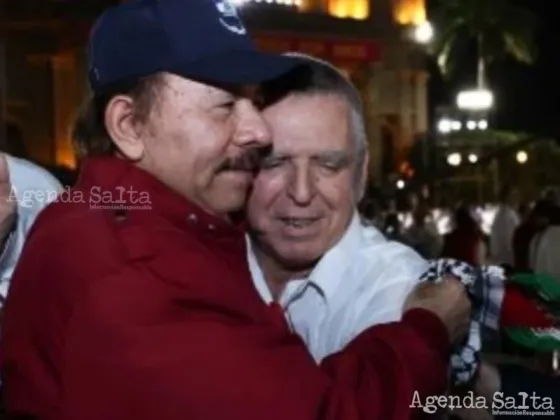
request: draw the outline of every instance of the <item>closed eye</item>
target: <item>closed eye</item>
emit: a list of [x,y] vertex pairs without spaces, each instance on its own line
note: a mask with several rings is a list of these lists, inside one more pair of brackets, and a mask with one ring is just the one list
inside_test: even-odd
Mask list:
[[271,169],[279,167],[287,161],[287,157],[270,156],[265,158],[261,161],[261,169]]
[[335,171],[339,170],[344,166],[339,163],[341,162],[336,162],[322,161],[324,162],[319,162],[319,163],[323,168]]
[[352,159],[347,156],[341,156],[337,157],[328,157],[322,158],[320,157],[316,159],[316,163],[321,166],[321,167],[330,171],[337,172],[345,168],[350,165]]
[[236,102],[234,101],[225,101],[227,102],[220,103],[218,106],[219,108],[230,109],[234,107]]

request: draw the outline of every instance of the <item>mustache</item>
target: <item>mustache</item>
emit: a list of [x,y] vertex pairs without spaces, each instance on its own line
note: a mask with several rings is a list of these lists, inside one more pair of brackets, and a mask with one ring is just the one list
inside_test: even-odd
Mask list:
[[271,151],[272,147],[268,146],[267,147],[253,148],[249,149],[241,154],[233,157],[226,158],[218,168],[218,172],[227,171],[239,171],[256,172],[260,167],[262,161]]

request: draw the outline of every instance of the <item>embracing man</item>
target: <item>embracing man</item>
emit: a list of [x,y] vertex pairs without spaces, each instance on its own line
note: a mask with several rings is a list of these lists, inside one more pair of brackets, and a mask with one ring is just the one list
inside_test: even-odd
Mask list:
[[363,225],[356,206],[363,196],[368,174],[368,148],[362,102],[358,91],[339,71],[327,63],[308,56],[293,54],[307,64],[263,86],[263,96],[265,100],[264,117],[271,129],[273,144],[272,153],[264,159],[248,202],[247,217],[249,225],[248,260],[254,282],[262,298],[267,302],[278,302],[295,330],[301,335],[317,361],[341,349],[353,338],[369,326],[401,319],[406,298],[428,268],[428,262],[408,247],[386,239],[375,227]]
[[[352,339],[371,326],[400,320],[406,308],[406,297],[429,267],[427,262],[407,246],[387,240],[378,229],[361,221],[356,207],[363,194],[367,173],[368,159],[364,117],[359,93],[349,80],[330,64],[316,58],[290,53],[307,64],[263,85],[264,106],[263,115],[271,130],[273,142],[272,152],[263,160],[248,201],[247,214],[249,233],[247,237],[249,266],[255,286],[264,301],[281,309],[293,331],[300,335],[318,363],[344,348]],[[501,392],[508,397],[533,390],[556,401],[558,393],[553,391],[558,381],[511,366],[494,366],[484,362],[473,383],[475,391],[486,398],[490,407],[493,393]],[[470,410],[459,414],[481,415]],[[524,379],[513,379],[516,374]]]

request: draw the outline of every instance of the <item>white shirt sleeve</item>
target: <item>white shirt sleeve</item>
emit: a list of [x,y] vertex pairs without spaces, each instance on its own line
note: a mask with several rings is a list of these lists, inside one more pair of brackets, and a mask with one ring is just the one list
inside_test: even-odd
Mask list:
[[496,264],[514,264],[513,245],[512,243],[515,230],[520,222],[519,217],[513,208],[503,207],[498,212],[492,227],[491,242],[491,250],[492,262]]
[[37,216],[62,190],[62,185],[47,171],[27,161],[9,156],[7,156],[8,164],[12,186],[12,195],[17,201],[17,217],[16,224],[5,243],[0,256],[0,309],[8,293],[10,281],[22,250],[28,233]]
[[555,278],[560,282],[560,258],[558,258],[558,250],[560,246],[560,226],[551,226],[543,233],[541,238],[536,245],[534,270],[539,273],[547,274]]

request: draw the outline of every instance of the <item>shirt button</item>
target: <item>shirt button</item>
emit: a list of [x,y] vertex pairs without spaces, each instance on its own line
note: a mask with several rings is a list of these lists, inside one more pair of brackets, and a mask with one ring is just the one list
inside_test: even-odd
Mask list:
[[117,222],[122,222],[126,220],[127,218],[127,214],[126,210],[122,209],[118,209],[114,211],[114,217]]
[[187,218],[188,223],[192,224],[190,225],[195,225],[197,223],[198,219],[196,215],[194,214],[189,214]]

